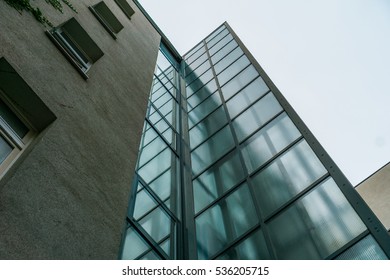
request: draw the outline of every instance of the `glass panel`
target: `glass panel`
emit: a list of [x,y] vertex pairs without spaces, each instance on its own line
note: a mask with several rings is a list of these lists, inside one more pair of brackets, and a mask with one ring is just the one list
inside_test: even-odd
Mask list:
[[144,189],[143,190],[137,193],[136,197],[135,206],[134,210],[133,217],[137,220],[142,216],[152,209],[157,206],[157,204],[151,197],[148,192]]
[[209,50],[210,56],[214,55],[217,52],[233,39],[233,36],[230,34],[229,34],[223,38],[211,48]]
[[222,104],[222,102],[220,98],[219,92],[215,92],[209,97],[190,112],[188,116],[189,125],[190,129],[193,126],[205,117]]
[[189,132],[190,140],[190,145],[191,149],[192,149],[202,142],[208,137],[220,128],[227,123],[227,119],[226,114],[222,105],[218,109],[211,114],[205,119],[192,128]]
[[0,100],[0,116],[8,125],[21,139],[27,134],[29,130],[23,123],[8,107],[5,103]]
[[157,242],[159,242],[171,232],[171,230],[172,222],[170,218],[161,207],[158,207],[145,217],[139,221],[140,224],[151,237]]
[[164,54],[160,51],[158,52],[157,63],[155,63],[159,66],[157,67],[156,68],[155,74],[158,75],[162,73],[160,72],[166,72],[170,71],[169,68],[173,66],[171,64]]
[[263,164],[278,152],[280,151],[300,136],[299,132],[292,122],[285,113],[282,114],[246,141],[242,147],[242,153],[249,173],[253,172],[257,168]]
[[172,161],[171,163],[172,157],[172,153],[170,149],[165,149],[162,153],[158,154],[155,158],[138,170],[139,175],[143,178],[146,183],[148,183],[170,168]]
[[211,56],[211,60],[213,64],[217,63],[217,62],[229,53],[238,46],[237,42],[235,40],[231,40],[227,45]]
[[171,244],[169,237],[167,240],[162,243],[161,244],[160,246],[165,253],[169,256],[170,256],[170,242]]
[[211,69],[210,69],[203,74],[197,79],[192,82],[191,83],[191,84],[187,86],[188,93],[189,93],[188,97],[194,92],[201,88],[202,87],[206,84],[214,77]]
[[139,259],[142,260],[161,260],[161,258],[153,251],[151,251],[145,255],[141,258]]
[[216,64],[214,66],[215,71],[217,75],[221,72],[228,66],[236,60],[242,55],[243,55],[243,51],[239,48],[238,47],[231,52],[225,57]]
[[252,180],[256,197],[265,216],[270,214],[289,200],[327,173],[327,171],[306,142],[307,141],[301,141],[287,152],[272,162],[272,163],[259,173],[254,176]]
[[268,121],[283,110],[279,103],[271,92],[258,101],[252,106],[243,113],[236,118],[232,123],[239,141],[240,142],[260,127],[264,125]]
[[252,234],[247,238],[243,241],[234,247],[228,250],[223,254],[216,259],[225,260],[263,260],[271,258],[267,248],[263,234],[261,230],[258,230]]
[[199,45],[194,48],[189,52],[185,55],[185,59],[188,65],[189,64],[190,64],[195,60],[203,53],[205,52],[205,48],[203,43],[202,41]]
[[192,95],[187,99],[189,111],[191,110],[200,103],[217,90],[217,86],[215,80],[213,79],[207,84],[196,92],[196,93]]
[[169,169],[157,178],[157,179],[150,183],[150,187],[159,198],[163,201],[165,200],[171,195],[172,177],[171,169]]
[[218,75],[219,84],[222,86],[223,85],[236,75],[250,63],[246,56],[244,55],[236,61],[227,68],[222,72]]
[[219,250],[223,249],[227,244],[239,237],[252,227],[258,222],[254,205],[246,183],[240,188],[211,208],[196,218],[196,232],[198,248],[198,255],[199,259],[208,259]]
[[121,259],[130,260],[132,260],[136,258],[141,254],[147,250],[149,249],[149,247],[146,243],[138,234],[133,228],[130,227],[126,230],[125,237]]
[[[193,62],[190,64],[186,66],[185,73],[186,76],[206,61],[208,57],[206,53],[205,53],[202,55]],[[198,73],[200,72],[198,71],[197,71]]]
[[[259,75],[255,68],[251,65],[250,66],[240,73],[230,81],[221,88],[225,100],[227,100],[235,94],[245,86],[256,77]],[[268,90],[267,86],[266,86],[262,80],[260,81],[258,86],[259,86],[258,90],[259,94]]]
[[335,259],[338,260],[388,260],[387,256],[372,236],[373,235],[368,235],[357,243],[344,252]]
[[367,229],[361,220],[344,196],[334,181],[331,178],[318,186],[283,212],[270,222],[268,228],[270,232],[270,236],[274,245],[278,259],[324,259]]
[[263,81],[259,76],[257,79],[252,82],[231,99],[226,104],[230,115],[232,119],[245,109],[251,105],[254,101],[258,99],[265,94],[268,90]]
[[234,143],[232,135],[229,126],[225,126],[225,127],[202,144],[191,153],[192,168],[194,175],[197,174],[209,165],[221,157],[226,153],[233,147],[234,147]]
[[157,137],[157,138],[147,145],[142,148],[139,152],[139,159],[138,166],[142,166],[143,165],[163,150],[167,148],[167,145],[162,141],[160,137]]
[[190,73],[189,74],[185,79],[187,84],[189,84],[200,76],[207,70],[211,67],[209,60],[206,60],[197,68]]
[[13,150],[12,146],[10,146],[8,142],[1,136],[0,137],[0,163],[2,163],[8,156],[12,151]]
[[239,183],[239,181],[243,179],[245,175],[238,155],[235,151],[234,153],[228,156],[217,164],[213,166],[205,172],[195,180],[193,182],[194,197],[195,209],[195,213],[197,213],[205,207],[221,196],[225,193],[230,189]]
[[207,46],[209,49],[217,43],[224,37],[229,34],[229,32],[226,28],[219,33],[212,33],[217,35],[213,37],[213,38],[209,40],[210,37],[206,39],[207,43]]

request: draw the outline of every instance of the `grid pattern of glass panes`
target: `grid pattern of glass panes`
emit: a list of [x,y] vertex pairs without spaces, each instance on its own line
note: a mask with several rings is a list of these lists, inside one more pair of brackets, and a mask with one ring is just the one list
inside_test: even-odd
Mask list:
[[[223,25],[184,56],[187,106],[193,182],[194,215],[196,231],[197,255],[199,259],[324,259],[336,256],[340,258],[387,258],[359,217],[303,136],[243,51],[226,26]],[[364,245],[372,249],[367,253],[363,250]]]
[[178,145],[179,127],[179,74],[174,62],[162,47],[159,52],[150,95],[147,111],[139,152],[137,167],[133,187],[133,191],[129,206],[126,231],[122,246],[121,259],[177,259],[177,243],[181,209],[180,190],[180,169]]

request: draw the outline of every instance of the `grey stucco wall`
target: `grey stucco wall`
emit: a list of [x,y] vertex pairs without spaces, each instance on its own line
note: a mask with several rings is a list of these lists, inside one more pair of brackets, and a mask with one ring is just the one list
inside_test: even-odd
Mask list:
[[59,13],[43,1],[33,1],[56,26],[74,16],[103,51],[105,55],[94,64],[88,73],[89,78],[86,82],[43,32],[46,28],[25,11],[22,15],[0,0],[0,56],[5,58],[58,118],[31,144],[29,153],[20,159],[0,182],[0,259],[116,259],[125,218],[130,187],[137,156],[140,137],[159,44],[161,38],[131,0],[127,2],[136,10],[130,21],[114,1],[105,1],[124,27],[115,41],[107,32],[87,8],[101,0],[71,1],[77,10],[77,15],[64,5],[64,14]]
[[375,173],[358,185],[356,189],[365,201],[382,223],[389,232],[390,230],[390,163],[389,163],[383,167]]

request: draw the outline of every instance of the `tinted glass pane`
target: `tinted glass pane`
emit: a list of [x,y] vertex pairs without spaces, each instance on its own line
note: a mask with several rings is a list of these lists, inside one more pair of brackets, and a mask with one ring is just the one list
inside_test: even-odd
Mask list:
[[[235,94],[250,82],[256,77],[258,76],[258,73],[252,65],[249,66],[221,88],[225,100],[227,100]],[[258,90],[259,93],[264,92],[268,90],[267,86],[262,82],[260,82]]]
[[190,145],[191,149],[195,147],[220,128],[227,123],[227,119],[226,114],[222,105],[218,109],[211,114],[205,119],[192,128],[189,133],[190,137]]
[[157,242],[159,242],[171,232],[171,220],[169,217],[161,207],[158,207],[145,217],[139,221],[140,224],[151,237]]
[[159,258],[158,255],[153,251],[151,251],[145,255],[141,258],[139,259],[142,260],[161,260],[160,256]]
[[139,163],[138,161],[139,167],[143,165],[163,150],[167,148],[167,145],[162,141],[160,137],[157,137],[157,138],[141,149],[139,153]]
[[232,119],[245,109],[251,105],[254,101],[258,99],[265,94],[268,90],[263,81],[259,76],[257,79],[252,82],[231,99],[227,103],[229,114]]
[[144,252],[149,249],[149,247],[144,240],[140,238],[136,231],[135,232],[132,228],[128,228],[125,233],[125,237],[121,259],[125,259],[130,260],[137,258],[138,256]]
[[20,120],[8,107],[5,103],[0,100],[0,116],[9,126],[20,138],[22,138],[26,135],[29,130]]
[[189,75],[185,78],[187,83],[189,84],[200,76],[207,70],[211,67],[209,60],[204,61],[201,65],[191,72],[190,71]]
[[372,236],[373,235],[368,235],[336,258],[338,260],[389,260],[385,254],[381,248]]
[[211,60],[213,64],[217,63],[218,61],[224,57],[239,45],[237,43],[235,40],[231,40],[228,44],[211,56]]
[[259,131],[245,142],[242,147],[242,152],[246,166],[250,173],[263,164],[279,151],[286,147],[301,135],[292,122],[284,112],[283,114],[278,117]]
[[221,86],[223,85],[232,78],[236,75],[250,63],[246,56],[244,55],[236,61],[221,73],[218,75],[218,79]]
[[214,55],[217,52],[232,40],[233,40],[233,38],[231,34],[229,34],[223,38],[219,41],[211,48],[209,50],[210,56]]
[[258,230],[252,234],[247,238],[243,241],[234,247],[228,250],[223,254],[216,259],[229,260],[259,260],[270,259],[270,255],[267,248],[263,234],[261,230]]
[[194,197],[195,209],[195,213],[201,210],[206,206],[221,196],[234,186],[238,184],[240,180],[244,179],[245,174],[237,153],[233,153],[220,162],[216,165],[209,169],[200,176],[195,180],[193,182]]
[[270,236],[275,247],[277,255],[279,259],[322,259],[327,257],[367,229],[363,223],[332,179],[328,179],[295,203],[279,215],[269,223]]
[[196,232],[198,248],[198,257],[201,259],[208,259],[219,250],[225,247],[230,242],[239,237],[258,222],[253,202],[248,188],[245,184],[222,201],[205,212],[196,218]]
[[215,80],[213,79],[207,84],[201,88],[194,94],[190,96],[187,100],[188,104],[188,108],[189,112],[191,110],[200,103],[217,90],[217,86]]
[[2,163],[12,151],[13,149],[5,139],[1,136],[0,137],[0,163]]
[[186,62],[189,64],[191,63],[203,53],[205,52],[205,48],[203,42],[200,43],[200,44],[195,47],[185,55]]
[[187,65],[185,70],[185,74],[187,75],[198,67],[206,61],[208,57],[206,53],[204,53],[204,54],[200,56],[194,61],[190,64]]
[[209,165],[221,157],[231,149],[234,145],[233,138],[229,126],[225,126],[224,128],[214,135],[208,140],[202,144],[191,153],[192,169],[194,174],[197,174]]
[[197,79],[192,82],[187,87],[188,98],[191,95],[206,84],[213,78],[213,74],[211,69],[210,69],[203,74]]
[[271,92],[258,101],[251,107],[249,108],[243,113],[236,118],[233,122],[233,126],[235,130],[238,140],[241,141],[263,125],[272,118],[283,110],[279,103]]
[[273,161],[272,163],[259,173],[254,176],[252,181],[259,204],[265,215],[268,215],[311,184],[313,183],[327,172],[325,168],[305,141],[300,142],[291,149],[281,156]]
[[152,160],[146,164],[141,168],[138,171],[139,175],[148,183],[170,168],[172,157],[172,152],[168,148],[163,151],[163,152],[159,154]]
[[205,100],[190,112],[188,116],[189,116],[189,125],[190,129],[193,126],[205,117],[214,110],[221,105],[222,102],[219,95],[219,92],[216,92],[213,94]]
[[211,34],[205,39],[207,43],[208,42],[213,39],[216,35],[220,34],[220,32],[224,30],[226,28],[225,25],[221,25],[219,28],[212,32],[212,34]]
[[239,48],[238,47],[235,49],[226,56],[216,64],[215,63],[214,68],[215,70],[217,75],[222,71],[229,65],[239,58],[242,54],[243,56],[243,51]]
[[[227,29],[225,29],[218,33],[219,34],[215,33],[217,32],[213,33],[213,35],[206,39],[208,48],[210,49],[211,48],[223,38],[230,33],[229,32]],[[217,35],[213,37],[214,34],[217,34]],[[209,38],[212,38],[210,40],[209,39]]]
[[154,201],[145,189],[143,189],[143,190],[137,193],[136,198],[134,211],[133,216],[136,219],[138,219],[156,206],[157,206],[156,202]]

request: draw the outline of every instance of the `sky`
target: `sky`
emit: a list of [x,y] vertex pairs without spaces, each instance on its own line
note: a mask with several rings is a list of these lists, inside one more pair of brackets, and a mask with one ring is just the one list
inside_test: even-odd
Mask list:
[[226,0],[138,0],[179,52],[183,55],[226,20],[282,93],[352,184],[356,185],[390,161],[390,0],[242,0],[238,1]]

